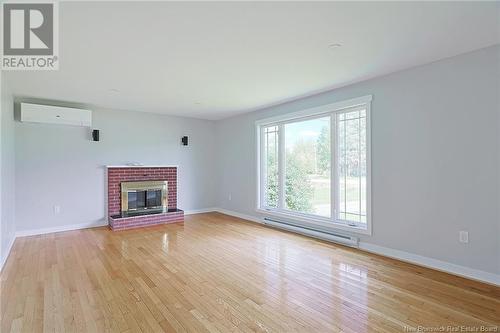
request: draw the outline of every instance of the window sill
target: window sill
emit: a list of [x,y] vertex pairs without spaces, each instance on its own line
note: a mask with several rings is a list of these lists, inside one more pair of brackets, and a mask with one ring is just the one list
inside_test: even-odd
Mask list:
[[357,234],[367,235],[371,236],[371,226],[367,223],[366,228],[354,226],[347,225],[343,223],[339,222],[335,222],[325,219],[310,217],[300,216],[293,214],[289,214],[289,213],[257,208],[256,211],[257,212],[264,215],[281,218],[285,221],[288,220],[297,223],[298,226],[303,225],[311,228],[317,228],[318,231],[324,230],[325,231],[342,231]]

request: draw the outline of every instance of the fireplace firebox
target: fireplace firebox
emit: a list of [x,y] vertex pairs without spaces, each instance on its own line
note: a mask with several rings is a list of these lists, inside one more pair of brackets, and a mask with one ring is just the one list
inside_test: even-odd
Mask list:
[[121,182],[121,211],[122,215],[138,215],[161,212],[166,212],[168,208],[167,196],[168,192],[167,181],[139,181],[135,182]]

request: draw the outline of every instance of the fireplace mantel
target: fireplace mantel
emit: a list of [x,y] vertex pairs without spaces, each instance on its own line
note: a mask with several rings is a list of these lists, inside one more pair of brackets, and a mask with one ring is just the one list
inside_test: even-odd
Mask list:
[[178,165],[105,165],[104,167],[108,169],[113,168],[164,168],[173,167],[178,168]]

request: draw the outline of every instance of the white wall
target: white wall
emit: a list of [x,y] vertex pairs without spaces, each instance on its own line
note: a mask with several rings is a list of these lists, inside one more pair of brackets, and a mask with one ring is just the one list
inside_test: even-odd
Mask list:
[[[248,215],[259,216],[255,211],[256,199],[256,153],[255,120],[365,95],[372,94],[372,178],[373,235],[360,237],[363,242],[410,253],[500,275],[499,158],[499,107],[500,47],[496,46],[367,81],[304,99],[217,122],[216,127],[216,144],[219,150],[217,168],[219,172],[218,203],[221,208]],[[458,243],[459,230],[469,230],[470,243],[466,244]]]
[[[499,104],[500,50],[497,46],[396,73],[286,104],[216,122],[125,111],[94,110],[94,128],[101,129],[101,142],[91,142],[89,130],[83,128],[13,122],[11,96],[2,88],[2,183],[2,251],[12,237],[14,216],[17,232],[83,224],[100,224],[105,222],[104,173],[103,165],[135,161],[147,164],[179,164],[179,207],[186,210],[201,209],[216,206],[243,214],[258,216],[255,212],[256,167],[255,120],[369,94],[373,95],[372,110],[373,236],[361,236],[363,243],[406,252],[500,275],[500,108]],[[469,230],[470,243],[458,243],[459,230]],[[190,146],[184,148],[178,143],[182,135],[190,135]],[[61,206],[60,214],[54,215],[53,205]],[[79,191],[76,200],[71,195],[75,188]],[[13,200],[14,179],[18,189]]]
[[2,71],[0,69],[0,270],[2,269],[5,261],[4,257],[4,253],[8,252],[4,248],[4,243],[3,239],[4,237],[3,233],[4,227],[3,228],[2,207],[2,184],[3,184],[1,175],[2,171],[2,160],[1,153],[3,150],[1,149],[2,143],[2,135],[3,131],[1,130],[2,124],[2,116],[4,108],[4,104],[3,79]]
[[14,174],[15,170],[14,165],[14,123],[13,100],[8,85],[3,76],[1,77],[1,88],[0,141],[1,152],[0,155],[0,186],[1,190],[0,199],[0,217],[1,221],[0,226],[0,269],[8,256],[9,250],[15,236],[15,224],[14,195],[15,191],[14,180]]
[[[25,233],[29,230],[43,229],[82,224],[105,224],[105,170],[102,166],[138,162],[151,165],[170,164],[179,166],[178,175],[178,207],[185,210],[203,209],[214,206],[215,202],[213,194],[214,176],[214,124],[210,121],[125,111],[93,110],[93,127],[100,130],[100,142],[91,141],[89,128],[15,122],[15,152],[16,170],[15,179],[18,190],[16,194],[16,227],[18,232]],[[189,135],[189,147],[180,146],[180,140],[183,135]],[[55,205],[60,205],[60,213],[56,215],[53,210]]]

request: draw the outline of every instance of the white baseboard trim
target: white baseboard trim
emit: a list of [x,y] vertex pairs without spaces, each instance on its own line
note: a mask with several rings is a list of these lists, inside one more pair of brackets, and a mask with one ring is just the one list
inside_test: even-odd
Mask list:
[[[359,249],[368,252],[410,263],[425,267],[430,268],[470,279],[495,285],[500,286],[500,275],[459,265],[407,252],[364,242],[359,242]],[[254,216],[243,214],[225,209],[221,208],[215,208],[215,211],[228,215],[263,224],[262,220]]]
[[197,209],[192,210],[188,210],[184,211],[184,215],[189,215],[205,213],[212,212],[216,211],[217,208],[213,207],[209,208]]
[[359,242],[359,249],[372,253],[395,259],[406,262],[452,274],[470,279],[476,280],[487,283],[500,286],[500,275],[455,264],[448,262],[403,251],[389,248],[373,244],[363,242]]
[[[17,237],[21,237],[39,235],[50,233],[60,232],[91,228],[95,227],[108,226],[108,221],[100,221],[98,222],[76,224],[59,226],[55,227],[45,228],[17,231],[15,235]],[[216,208],[206,208],[202,209],[189,210],[183,212],[186,215],[198,214],[216,211]]]
[[4,266],[8,259],[15,241],[16,237],[16,235],[14,234],[7,247],[5,257],[4,255],[2,259],[1,257],[0,269],[0,273],[3,270]]
[[66,225],[54,227],[26,230],[16,231],[16,238],[21,237],[39,235],[51,233],[84,229],[96,227],[107,226],[109,222],[105,221],[98,221],[100,222],[95,222],[78,224]]
[[[403,251],[364,242],[359,242],[359,249],[372,253],[419,265],[471,279],[495,285],[500,286],[500,275],[459,265]],[[6,262],[16,238],[21,237],[82,229],[109,225],[107,222],[95,222],[89,223],[69,225],[47,228],[17,231],[9,244],[7,254],[2,260],[0,267],[0,271]],[[236,217],[253,222],[264,224],[261,218],[217,207],[185,211],[185,215],[199,214],[211,212],[217,212]]]
[[236,217],[254,222],[261,224],[264,224],[263,220],[254,216],[243,214],[233,211],[221,208],[216,207],[215,209],[214,207],[214,211],[224,214]]
[[[95,222],[78,224],[66,225],[54,227],[46,228],[34,229],[18,231],[15,233],[15,237],[20,237],[40,235],[50,233],[60,232],[91,228],[96,227],[107,226],[109,222],[105,221],[98,221],[100,222]],[[216,211],[216,208],[206,208],[202,209],[189,210],[183,212],[186,215],[198,214]]]

